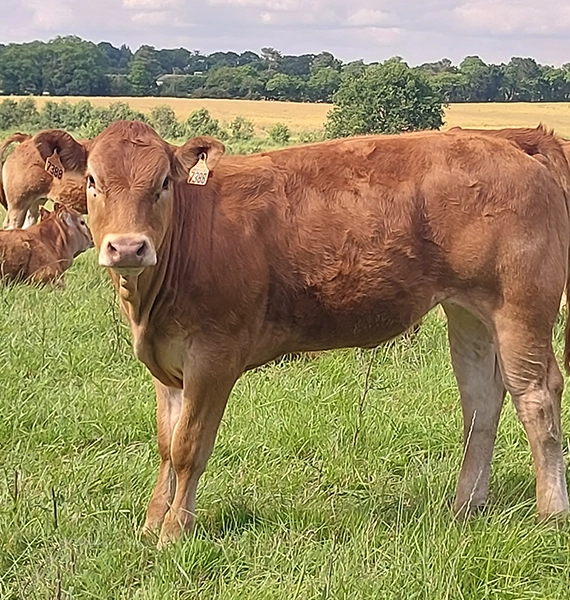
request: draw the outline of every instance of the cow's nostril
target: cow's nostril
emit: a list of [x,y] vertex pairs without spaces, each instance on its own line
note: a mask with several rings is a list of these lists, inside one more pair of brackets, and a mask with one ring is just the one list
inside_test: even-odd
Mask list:
[[113,254],[117,254],[118,252],[116,248],[109,242],[108,245],[108,251]]
[[146,242],[143,241],[140,246],[137,250],[136,253],[138,257],[142,257],[145,253],[146,249]]

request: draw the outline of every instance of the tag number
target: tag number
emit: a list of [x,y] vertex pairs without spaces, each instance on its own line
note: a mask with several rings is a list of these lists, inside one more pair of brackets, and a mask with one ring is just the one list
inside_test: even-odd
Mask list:
[[62,179],[63,175],[63,169],[58,166],[52,162],[48,159],[46,165],[46,171],[55,178],[60,179]]

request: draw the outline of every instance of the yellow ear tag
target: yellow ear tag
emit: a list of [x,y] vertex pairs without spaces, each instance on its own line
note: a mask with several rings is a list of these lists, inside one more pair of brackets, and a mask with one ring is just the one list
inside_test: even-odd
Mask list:
[[45,166],[45,171],[49,173],[53,177],[58,179],[62,179],[64,171],[64,169],[57,151],[55,148],[52,155],[46,159]]
[[209,174],[209,170],[206,164],[206,156],[204,153],[200,153],[198,161],[189,171],[187,182],[190,184],[199,185],[206,185],[208,178]]

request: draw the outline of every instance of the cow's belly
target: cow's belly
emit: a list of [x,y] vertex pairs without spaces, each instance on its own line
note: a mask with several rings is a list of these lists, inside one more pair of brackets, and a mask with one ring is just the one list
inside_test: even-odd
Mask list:
[[290,305],[287,311],[266,322],[259,338],[259,342],[249,358],[252,366],[262,364],[282,354],[291,352],[324,350],[347,347],[374,347],[403,333],[416,323],[419,319],[449,294],[445,291],[437,292],[427,287],[420,292],[402,294],[399,298],[371,297],[343,305],[325,304],[315,298],[305,297]]

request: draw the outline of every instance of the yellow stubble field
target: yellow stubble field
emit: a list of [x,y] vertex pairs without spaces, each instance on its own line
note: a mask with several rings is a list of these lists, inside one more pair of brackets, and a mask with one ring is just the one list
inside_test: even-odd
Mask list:
[[[86,100],[97,106],[106,106],[110,103],[119,101],[128,103],[133,108],[147,113],[157,106],[166,104],[172,107],[178,119],[183,120],[192,112],[205,107],[213,117],[223,122],[228,123],[239,115],[252,121],[258,130],[269,130],[276,122],[284,123],[294,131],[304,131],[322,128],[331,105],[327,104],[294,103],[286,102],[214,99],[198,99],[147,97],[142,98],[134,97],[35,97],[39,109],[48,100],[75,102]],[[445,111],[445,129],[455,126],[479,128],[490,128],[536,126],[541,123],[556,130],[559,134],[570,137],[570,103],[497,103],[475,104],[450,104]]]

